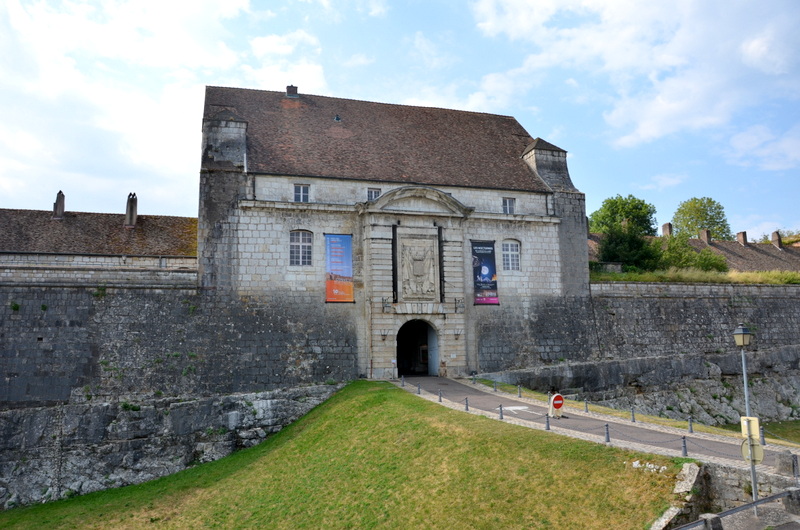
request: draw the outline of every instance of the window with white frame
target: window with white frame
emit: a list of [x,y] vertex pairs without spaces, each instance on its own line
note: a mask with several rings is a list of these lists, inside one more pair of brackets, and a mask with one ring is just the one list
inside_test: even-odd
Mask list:
[[502,242],[502,250],[503,270],[507,270],[520,271],[520,243],[512,240],[507,240]]
[[380,197],[381,193],[381,189],[377,188],[368,188],[367,191],[367,200],[369,201],[373,201]]
[[515,214],[515,202],[516,202],[514,198],[503,198],[502,200],[503,214]]
[[289,266],[308,266],[312,265],[312,249],[313,237],[311,232],[300,230],[290,231]]
[[309,203],[309,185],[305,184],[294,184],[294,202]]

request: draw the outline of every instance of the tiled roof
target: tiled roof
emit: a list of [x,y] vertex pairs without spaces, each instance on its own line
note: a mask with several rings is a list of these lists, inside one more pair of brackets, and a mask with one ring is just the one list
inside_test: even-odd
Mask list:
[[[780,270],[789,271],[800,271],[800,247],[792,246],[784,246],[781,250],[770,243],[750,243],[743,245],[735,241],[717,241],[713,240],[708,244],[699,239],[689,239],[690,246],[698,252],[708,247],[711,251],[724,256],[730,269],[743,272]],[[589,252],[589,260],[598,262],[599,256],[599,244],[602,239],[603,234],[591,233],[587,241]]]
[[0,209],[0,252],[19,252],[122,255],[135,256],[197,256],[197,218],[145,215],[138,215],[135,228],[123,228],[125,214],[113,214],[65,212],[62,220],[53,220],[51,211]]
[[[548,192],[549,188],[520,158],[533,139],[513,117],[482,113],[378,103],[302,94],[289,98],[282,92],[216,87],[206,87],[204,118],[214,117],[222,110],[230,111],[248,123],[247,165],[249,171],[256,173],[386,181],[437,186],[456,186]],[[204,160],[204,167],[213,169],[210,162]]]
[[690,239],[689,242],[692,247],[699,251],[706,247],[712,251],[725,257],[730,269],[741,271],[762,271],[775,270],[800,271],[800,248],[785,245],[781,250],[770,243],[750,243],[743,245],[735,241],[720,241],[712,240],[708,244],[699,239]]

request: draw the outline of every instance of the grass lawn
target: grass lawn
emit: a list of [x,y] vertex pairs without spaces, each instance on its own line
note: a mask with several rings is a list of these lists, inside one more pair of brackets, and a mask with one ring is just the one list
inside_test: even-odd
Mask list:
[[[800,445],[800,420],[789,421],[765,423],[763,425],[766,439],[773,437],[781,437],[777,440],[789,441]],[[724,429],[738,433],[742,432],[741,424],[730,424],[723,427]]]
[[[553,528],[644,529],[669,506],[678,465],[667,457],[640,454],[562,437],[444,408],[383,382],[353,382],[310,413],[260,445],[156,481],[57,502],[0,512],[0,528],[421,528]],[[630,467],[636,459],[669,467],[667,473],[657,474]]]

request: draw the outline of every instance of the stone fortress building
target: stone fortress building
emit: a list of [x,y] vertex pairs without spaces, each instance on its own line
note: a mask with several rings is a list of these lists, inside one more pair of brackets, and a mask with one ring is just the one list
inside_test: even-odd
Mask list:
[[565,151],[529,134],[511,117],[441,109],[402,106],[307,95],[290,85],[285,93],[214,87],[207,88],[204,114],[199,224],[198,273],[200,289],[303,307],[317,328],[352,328],[357,344],[357,374],[371,378],[390,378],[399,374],[460,375],[506,367],[502,359],[520,346],[498,342],[496,333],[481,333],[500,322],[529,316],[532,301],[588,296],[588,270],[584,198],[569,179]]
[[[341,383],[358,378],[386,379],[405,374],[463,376],[475,372],[530,388],[570,390],[583,398],[651,413],[709,423],[734,423],[742,409],[741,397],[727,380],[741,378],[741,364],[729,332],[741,321],[757,333],[750,361],[754,411],[763,417],[786,419],[800,415],[800,286],[609,283],[588,283],[588,258],[596,239],[588,238],[584,198],[568,174],[565,150],[528,134],[513,117],[305,95],[291,86],[284,92],[208,87],[203,111],[199,214],[197,219],[139,214],[137,195],[129,194],[124,215],[70,212],[60,192],[51,211],[0,210],[0,505],[7,507],[140,482],[258,443],[329,396]],[[800,269],[800,249],[747,244],[743,234],[738,242],[698,241],[739,266]]]

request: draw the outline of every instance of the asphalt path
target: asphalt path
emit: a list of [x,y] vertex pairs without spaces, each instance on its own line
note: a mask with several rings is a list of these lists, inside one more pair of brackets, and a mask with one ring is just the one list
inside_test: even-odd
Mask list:
[[[555,432],[604,444],[607,427],[611,445],[625,447],[642,451],[670,456],[682,456],[685,442],[687,456],[700,460],[720,463],[736,467],[749,467],[748,463],[742,456],[742,438],[730,437],[701,433],[690,433],[686,430],[629,420],[564,406],[561,419],[549,418],[550,429]],[[438,377],[404,377],[404,389],[410,392],[423,394],[428,399],[437,401],[441,391],[442,402],[451,408],[464,410],[467,403],[471,412],[477,411],[499,419],[501,404],[504,420],[536,428],[546,428],[548,407],[544,403],[499,391],[495,392],[480,384]],[[776,452],[786,451],[786,447],[768,445],[764,447],[764,460],[756,469],[767,472],[773,472],[776,461]]]

